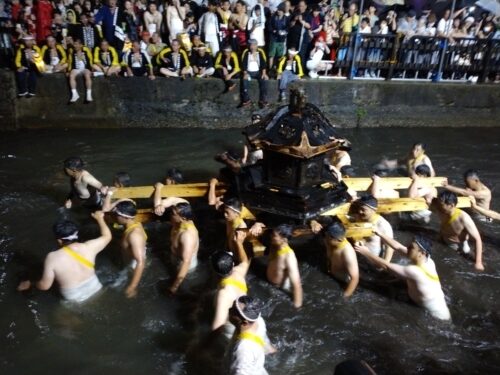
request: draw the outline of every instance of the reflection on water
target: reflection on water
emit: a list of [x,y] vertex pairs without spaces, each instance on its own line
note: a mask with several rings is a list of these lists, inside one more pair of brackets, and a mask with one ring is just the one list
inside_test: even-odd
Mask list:
[[[68,183],[61,171],[62,160],[69,155],[81,155],[95,175],[108,184],[116,171],[129,171],[136,185],[152,184],[161,178],[166,168],[175,166],[183,170],[189,181],[207,180],[219,167],[211,157],[227,147],[242,148],[239,130],[210,131],[202,130],[140,130],[50,131],[3,133],[0,142],[0,353],[1,374],[44,374],[48,373],[95,374],[209,374],[215,368],[219,354],[215,345],[207,339],[212,299],[207,260],[208,254],[222,244],[222,232],[217,239],[206,225],[207,217],[199,214],[199,221],[204,218],[200,272],[190,280],[181,295],[173,299],[162,293],[172,274],[164,262],[167,245],[167,226],[153,223],[148,229],[150,236],[149,264],[136,300],[125,300],[120,279],[122,265],[116,244],[112,244],[97,260],[98,277],[109,287],[104,293],[82,307],[62,303],[55,292],[20,295],[14,291],[20,272],[40,266],[45,254],[55,246],[51,233],[51,224],[65,211],[60,208],[67,192]],[[474,272],[472,263],[436,243],[434,255],[453,318],[453,323],[438,322],[409,302],[403,284],[367,274],[354,295],[348,302],[342,298],[340,286],[324,273],[322,248],[318,241],[297,244],[305,295],[304,307],[296,313],[287,296],[260,279],[260,260],[249,278],[250,292],[264,301],[268,333],[280,352],[267,359],[266,366],[271,374],[331,374],[336,363],[348,358],[363,358],[381,374],[424,373],[500,373],[499,303],[500,297],[499,222],[479,225],[485,239],[485,273]],[[459,184],[462,172],[471,166],[479,169],[494,195],[493,207],[498,209],[500,174],[500,129],[372,129],[343,131],[354,145],[352,157],[360,175],[366,175],[374,163],[384,155],[391,157],[404,154],[415,140],[426,141],[438,175],[447,175]],[[87,238],[97,231],[83,210],[68,214],[83,225],[82,233]],[[397,232],[398,239],[410,239],[409,232]]]

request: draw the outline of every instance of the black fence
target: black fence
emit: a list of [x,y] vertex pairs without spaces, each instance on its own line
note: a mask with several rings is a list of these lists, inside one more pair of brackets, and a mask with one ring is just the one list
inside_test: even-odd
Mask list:
[[472,78],[480,82],[495,78],[500,72],[500,40],[465,38],[450,39],[446,38],[417,36],[406,38],[402,35],[354,34],[346,34],[334,40],[332,47],[336,52],[332,60],[333,64],[332,73],[346,76],[379,78],[388,80],[395,79],[414,79],[433,80],[437,79],[454,80],[466,80]]

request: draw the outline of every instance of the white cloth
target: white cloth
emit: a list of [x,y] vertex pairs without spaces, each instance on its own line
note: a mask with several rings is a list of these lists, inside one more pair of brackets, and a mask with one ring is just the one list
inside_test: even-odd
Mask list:
[[[170,253],[170,257],[172,264],[173,264],[178,268],[179,268],[181,263],[181,259],[177,256],[171,252]],[[193,271],[197,266],[198,265],[198,261],[197,254],[196,254],[192,257],[191,262],[188,271],[189,272]]]
[[451,315],[447,305],[443,294],[432,299],[427,301],[422,302],[422,306],[434,317],[438,319],[445,320],[451,320]]
[[93,276],[76,286],[71,288],[60,288],[60,292],[65,299],[70,301],[77,302],[82,302],[86,300],[102,289],[102,285],[95,274]]

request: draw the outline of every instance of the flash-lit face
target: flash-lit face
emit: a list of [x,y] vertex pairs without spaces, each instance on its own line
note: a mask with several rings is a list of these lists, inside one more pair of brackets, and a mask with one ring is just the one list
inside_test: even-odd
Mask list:
[[172,50],[174,52],[178,52],[180,48],[180,46],[179,42],[175,41],[174,40],[171,44]]
[[178,211],[177,208],[174,207],[171,212],[170,221],[174,224],[182,222],[182,217],[180,216]]
[[413,241],[408,248],[408,256],[411,261],[415,263],[422,257],[426,257],[426,255],[422,249],[420,247],[415,241]]
[[361,205],[360,205],[355,215],[358,220],[363,221],[369,221],[375,213],[375,210],[363,204]]
[[337,247],[342,241],[342,240],[337,239],[328,235],[325,238],[325,240],[326,244],[333,247]]
[[438,210],[442,213],[447,215],[451,215],[455,207],[454,205],[448,204],[445,203],[440,200],[438,200],[437,205]]
[[474,190],[475,189],[478,187],[479,183],[478,179],[469,177],[465,179],[465,183],[467,187]]
[[278,247],[283,245],[286,243],[286,239],[280,235],[280,234],[275,231],[272,231],[271,236],[271,244]]
[[422,145],[417,145],[413,147],[412,151],[412,155],[415,159],[416,158],[423,154],[424,149],[423,151]]
[[233,221],[238,218],[239,214],[237,212],[230,208],[226,206],[224,208],[224,216],[227,221]]
[[69,168],[64,168],[64,172],[67,176],[71,177],[75,177],[77,172],[76,171]]

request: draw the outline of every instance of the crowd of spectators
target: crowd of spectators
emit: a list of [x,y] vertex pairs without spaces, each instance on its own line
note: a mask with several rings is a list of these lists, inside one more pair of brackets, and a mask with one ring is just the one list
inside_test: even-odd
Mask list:
[[[336,61],[352,58],[352,47],[346,48],[342,41],[358,30],[362,40],[369,35],[397,35],[403,40],[419,37],[444,37],[452,44],[464,38],[489,39],[500,39],[499,18],[484,10],[474,7],[457,8],[452,15],[450,9],[435,10],[431,8],[415,10],[410,7],[387,7],[365,0],[365,8],[360,15],[357,2],[326,0],[317,3],[283,0],[160,0],[156,1],[138,0],[57,0],[0,0],[0,46],[2,61],[13,61],[17,74],[19,95],[29,97],[35,94],[37,74],[67,73],[72,91],[70,102],[77,102],[76,81],[78,76],[84,76],[87,90],[86,101],[92,101],[91,85],[93,77],[118,75],[127,77],[148,76],[151,80],[158,76],[186,78],[191,77],[217,77],[224,80],[226,91],[233,90],[237,78],[243,81],[240,86],[242,106],[249,106],[248,81],[255,78],[260,84],[260,106],[266,106],[268,77],[280,79],[281,100],[289,83],[308,74],[312,79],[321,74],[347,75],[347,69],[332,69]],[[361,49],[355,57],[359,60],[376,61],[386,57],[377,48]],[[374,70],[367,69],[357,72],[367,77],[374,77]]]

